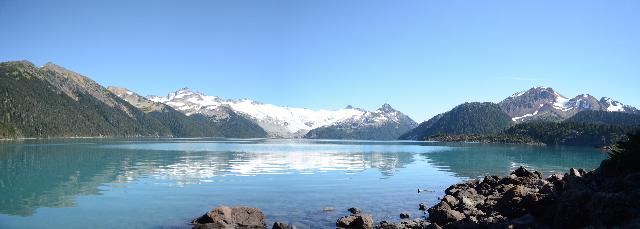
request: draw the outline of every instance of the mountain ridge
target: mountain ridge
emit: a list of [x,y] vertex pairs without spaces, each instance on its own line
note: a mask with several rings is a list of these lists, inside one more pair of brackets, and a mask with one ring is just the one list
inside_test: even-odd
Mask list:
[[590,110],[616,112],[622,112],[636,114],[640,114],[640,112],[634,107],[623,104],[607,97],[602,97],[598,99],[591,95],[587,94],[583,94],[570,98],[564,96],[550,87],[535,87],[528,90],[516,93],[510,96],[498,103],[503,111],[511,117],[513,121],[518,123],[532,120],[541,119],[552,121],[557,121],[567,119],[583,110]]
[[[224,99],[217,96],[210,96],[200,92],[195,91],[185,87],[169,93],[165,97],[155,96],[146,96],[150,100],[163,103],[172,107],[188,115],[206,113],[210,110],[216,109],[221,106],[226,106],[240,114],[252,120],[269,133],[269,137],[282,138],[298,138],[305,137],[307,133],[315,129],[327,127],[342,121],[354,120],[372,113],[368,111],[350,105],[342,109],[334,110],[326,110],[322,109],[318,110],[275,105],[256,101],[249,99]],[[398,112],[389,105],[385,104],[379,109],[391,112]],[[403,114],[403,118],[406,117],[412,121],[409,117]],[[401,128],[404,126],[396,126]],[[361,138],[356,136],[351,136]]]
[[338,121],[332,124],[313,129],[303,136],[304,138],[321,139],[353,139],[376,140],[394,140],[407,131],[416,127],[417,123],[409,117],[385,103],[381,107],[374,111],[367,111],[361,116],[352,117],[345,120]]

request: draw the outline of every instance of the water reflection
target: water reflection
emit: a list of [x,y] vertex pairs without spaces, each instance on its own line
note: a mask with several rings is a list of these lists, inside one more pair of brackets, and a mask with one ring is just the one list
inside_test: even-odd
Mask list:
[[[214,182],[214,178],[231,176],[239,178],[250,175],[252,183],[259,182],[261,189],[269,190],[271,185],[288,185],[293,188],[287,180],[302,182],[295,192],[306,193],[337,189],[347,190],[354,187],[367,185],[368,189],[358,191],[370,195],[381,191],[384,184],[401,184],[411,190],[421,185],[425,176],[448,176],[443,178],[430,177],[431,185],[446,187],[457,178],[478,177],[491,174],[506,174],[516,166],[523,165],[549,173],[556,171],[564,171],[570,167],[594,168],[605,156],[592,149],[519,146],[398,142],[279,140],[233,140],[187,139],[112,140],[88,139],[84,140],[48,140],[28,141],[18,144],[0,144],[0,213],[10,215],[31,216],[40,208],[74,207],[77,196],[104,194],[106,186],[126,187],[138,181],[150,179],[172,185],[181,186]],[[390,183],[386,180],[337,182],[331,179],[351,179],[353,174],[368,174],[360,178],[390,179],[405,170],[401,178]],[[225,188],[231,190],[242,183],[224,183]],[[318,188],[320,181],[335,186]],[[274,176],[286,183],[272,183]],[[330,179],[315,176],[330,173]],[[313,198],[328,199],[322,193]],[[307,174],[312,177],[305,179],[296,176]],[[231,196],[218,202],[233,201]],[[352,198],[346,194],[342,199]],[[315,200],[300,200],[308,203]],[[301,219],[309,217],[300,214]],[[253,198],[261,198],[257,193]],[[357,182],[371,182],[366,184]]]
[[[225,143],[215,142],[129,143],[106,144],[100,141],[95,144],[68,144],[64,143],[46,144],[4,144],[0,150],[0,213],[13,215],[28,216],[34,214],[37,209],[43,207],[74,207],[74,198],[79,195],[100,195],[102,185],[110,183],[125,183],[143,177],[150,177],[156,179],[170,180],[177,185],[193,184],[210,181],[206,179],[216,176],[249,176],[273,174],[289,174],[293,173],[310,174],[332,171],[357,172],[370,168],[378,169],[383,176],[392,176],[395,170],[413,162],[413,152],[393,146],[355,145],[302,144],[298,145],[284,144],[241,144],[234,141]],[[437,148],[421,149],[420,153],[445,149]],[[214,151],[233,149],[253,151]],[[384,150],[378,152],[371,150]]]
[[488,175],[507,175],[515,169],[521,166],[539,171],[546,175],[550,175],[556,173],[566,173],[570,167],[584,168],[588,169],[597,167],[600,161],[606,158],[606,154],[596,149],[588,148],[566,147],[550,147],[519,145],[470,144],[460,143],[462,144],[448,144],[451,146],[456,147],[455,150],[420,154],[432,164],[442,170],[451,172],[456,176],[462,178],[479,178]]

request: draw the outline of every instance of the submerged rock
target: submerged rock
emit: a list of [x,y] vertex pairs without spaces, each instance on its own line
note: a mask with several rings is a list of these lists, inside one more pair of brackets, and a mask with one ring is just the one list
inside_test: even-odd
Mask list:
[[235,207],[231,208],[223,205],[212,210],[200,217],[192,221],[193,228],[219,229],[236,228],[266,228],[265,216],[260,209],[247,207]]
[[331,207],[326,207],[321,210],[324,212],[330,212],[335,210],[335,208]]

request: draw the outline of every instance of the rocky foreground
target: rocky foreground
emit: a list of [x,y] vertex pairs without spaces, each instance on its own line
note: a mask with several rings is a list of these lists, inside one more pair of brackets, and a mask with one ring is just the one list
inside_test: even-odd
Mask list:
[[[615,168],[602,167],[589,173],[579,169],[571,169],[566,175],[555,174],[546,178],[539,172],[532,172],[521,167],[514,171],[508,177],[487,176],[480,180],[473,180],[453,185],[445,190],[445,195],[437,204],[426,210],[429,216],[425,218],[409,219],[409,215],[402,215],[400,223],[383,221],[375,224],[371,215],[363,214],[360,209],[354,208],[347,210],[352,214],[339,218],[336,223],[336,228],[364,228],[396,229],[409,228],[413,229],[424,228],[610,228],[614,227],[625,228],[640,228],[640,172],[632,173],[621,173]],[[264,215],[259,209],[244,207],[230,208],[222,205],[193,221],[194,228],[267,228]],[[276,222],[271,228],[278,229],[291,229],[297,227],[281,222]],[[424,210],[425,205],[421,203],[420,208]]]
[[[586,227],[605,228],[617,227],[626,228],[640,228],[640,173],[620,173],[614,168],[602,167],[588,173],[582,170],[571,169],[566,175],[555,175],[545,178],[539,172],[531,172],[522,167],[514,171],[507,177],[488,176],[481,180],[474,180],[454,185],[445,190],[445,195],[440,202],[427,210],[429,216],[425,221],[446,228],[502,228],[506,227],[525,228],[582,228]],[[383,228],[416,228],[414,227],[379,227]]]
[[[436,204],[429,209],[425,203],[418,204],[419,210],[426,210],[427,218],[410,219],[410,214],[400,214],[401,222],[391,222],[383,221],[374,225],[374,218],[357,208],[347,209],[351,214],[337,220],[336,227],[341,228],[415,229],[438,228],[640,228],[640,132],[634,135],[630,135],[629,142],[618,143],[615,149],[611,151],[609,159],[603,161],[598,169],[587,173],[581,169],[570,169],[568,173],[544,177],[541,173],[520,167],[506,177],[487,176],[480,180],[473,180],[453,185],[445,190],[445,196]],[[232,208],[221,206],[193,221],[194,228],[266,228],[265,216],[259,209],[243,207]],[[276,229],[291,229],[297,227],[277,221],[271,228]]]

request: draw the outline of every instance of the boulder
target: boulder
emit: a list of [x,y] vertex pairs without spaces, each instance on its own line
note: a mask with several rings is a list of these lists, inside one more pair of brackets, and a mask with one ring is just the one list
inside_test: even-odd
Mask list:
[[426,209],[428,208],[426,203],[420,203],[419,206],[419,210],[424,211],[428,210]]
[[456,198],[450,195],[446,195],[442,198],[442,202],[443,201],[448,204],[448,205],[452,207],[456,206],[459,202]]
[[402,213],[400,213],[400,218],[403,219],[407,219],[411,217],[410,214],[411,213],[404,212]]
[[272,229],[297,229],[297,227],[296,226],[281,222],[275,222],[272,227]]
[[351,214],[356,215],[361,214],[362,210],[361,212],[361,209],[353,207],[351,208],[348,209],[348,210]]
[[451,209],[450,205],[443,201],[437,204],[428,210],[429,215],[428,220],[435,223],[439,225],[444,225],[464,219],[465,216],[462,213],[455,210]]
[[521,166],[522,167],[520,167],[511,173],[517,177],[537,177],[537,175],[532,172],[528,171],[528,170]]
[[192,221],[193,228],[209,228],[213,229],[224,228],[266,228],[265,216],[260,209],[247,207],[234,207],[232,208],[222,205],[210,211],[204,215]]
[[337,220],[336,225],[337,227],[342,228],[364,229],[372,229],[373,227],[373,219],[371,215],[351,215],[349,216],[344,216]]

